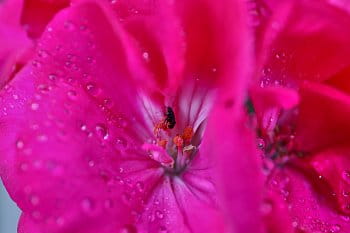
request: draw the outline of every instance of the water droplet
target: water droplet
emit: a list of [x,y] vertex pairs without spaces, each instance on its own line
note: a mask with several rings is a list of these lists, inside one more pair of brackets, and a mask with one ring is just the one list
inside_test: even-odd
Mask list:
[[86,86],[86,88],[87,92],[93,96],[97,96],[100,92],[100,89],[97,87],[92,83],[88,83]]
[[46,142],[48,140],[48,136],[44,134],[41,134],[37,136],[37,140],[40,142]]
[[40,68],[42,64],[41,63],[40,61],[34,60],[33,59],[32,64],[33,66],[37,68]]
[[89,56],[87,58],[87,62],[90,63],[90,64],[95,62],[95,59],[93,57]]
[[144,184],[141,182],[137,182],[136,185],[136,187],[139,192],[143,192],[144,190]]
[[74,26],[73,22],[68,20],[68,22],[67,20],[64,24],[64,28],[68,30],[74,30],[75,28],[75,24]]
[[21,163],[20,166],[20,170],[24,172],[28,170],[29,166],[27,163]]
[[42,58],[46,58],[50,55],[49,54],[46,50],[39,50],[38,52],[38,56]]
[[56,224],[59,226],[63,226],[65,222],[65,219],[61,217],[58,217],[56,220]]
[[340,225],[336,224],[334,225],[330,228],[330,232],[335,233],[335,232],[339,232],[341,229]]
[[298,227],[298,222],[294,221],[293,220],[292,225],[294,228]]
[[127,127],[128,123],[128,121],[122,117],[117,117],[117,126],[121,128],[123,128]]
[[144,60],[148,62],[149,60],[149,53],[147,52],[143,52],[142,56]]
[[350,220],[350,216],[342,215],[341,214],[341,219],[344,221],[349,222]]
[[39,104],[37,103],[32,103],[31,105],[31,109],[34,111],[38,110],[39,106]]
[[32,212],[32,216],[34,219],[38,219],[42,216],[41,215],[39,211],[36,211]]
[[261,209],[262,214],[266,215],[270,213],[271,212],[273,207],[271,202],[270,201],[266,201],[266,199],[262,204],[260,209]]
[[44,84],[39,84],[41,85],[38,85],[37,89],[42,93],[44,94],[48,93],[51,89],[51,87]]
[[85,25],[80,25],[79,28],[82,32],[83,31],[87,30],[87,26]]
[[350,172],[348,171],[343,171],[342,176],[344,180],[349,181],[350,181]]
[[164,214],[160,211],[158,209],[155,213],[157,217],[157,218],[162,219],[164,218]]
[[67,97],[68,95],[69,99],[74,100],[76,100],[77,96],[77,95],[76,91],[72,90],[71,90],[67,92]]
[[65,64],[66,69],[67,68],[71,68],[72,67],[72,63],[70,61],[66,61]]
[[108,136],[108,131],[105,125],[101,124],[97,124],[95,128],[95,129],[97,136],[105,140],[107,140],[109,135]]
[[124,149],[122,150],[126,149],[127,145],[127,141],[123,138],[119,137],[121,138],[117,138],[116,141],[116,145],[118,149]]
[[89,167],[94,167],[95,166],[95,162],[92,160],[91,159],[88,163]]
[[94,203],[90,198],[87,198],[83,199],[81,203],[81,207],[83,211],[88,212],[92,211],[94,207]]
[[49,80],[54,81],[57,79],[57,75],[55,74],[49,74],[48,77]]
[[34,195],[30,197],[30,201],[33,206],[34,206],[38,205],[40,200],[38,196]]
[[23,149],[24,145],[24,142],[21,140],[17,140],[16,145],[17,149]]
[[120,233],[137,233],[136,227],[132,225],[127,225],[123,227],[120,231]]
[[80,128],[82,132],[83,130],[84,132],[87,131],[87,126],[84,124],[82,124]]

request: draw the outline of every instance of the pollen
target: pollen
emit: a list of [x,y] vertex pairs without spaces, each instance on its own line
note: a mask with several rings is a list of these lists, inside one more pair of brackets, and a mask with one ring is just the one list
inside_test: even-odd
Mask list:
[[154,132],[155,135],[159,135],[160,131],[162,130],[166,131],[167,129],[167,125],[165,121],[163,120],[161,121],[156,124],[155,123]]
[[179,148],[183,148],[182,147],[184,143],[184,142],[183,138],[179,135],[178,135],[174,137],[173,140],[174,144]]
[[186,143],[189,143],[192,139],[194,134],[193,129],[192,127],[188,126],[184,129],[182,137]]
[[160,141],[159,139],[157,143],[158,145],[159,146],[165,149],[168,142],[168,141],[164,139],[160,139]]

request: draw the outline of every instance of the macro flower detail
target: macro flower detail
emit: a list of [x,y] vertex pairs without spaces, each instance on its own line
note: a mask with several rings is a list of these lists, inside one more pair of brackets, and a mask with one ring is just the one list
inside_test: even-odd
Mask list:
[[[250,116],[250,124],[257,132],[257,142],[262,160],[262,171],[265,176],[264,201],[262,201],[262,216],[268,230],[272,232],[349,232],[348,205],[348,183],[347,179],[348,163],[348,120],[348,80],[347,73],[348,68],[347,55],[349,49],[349,32],[343,29],[350,24],[348,12],[337,4],[338,8],[326,1],[319,2],[307,1],[285,1],[277,3],[273,1],[264,1],[269,10],[265,11],[260,30],[264,31],[257,38],[257,49],[261,49],[257,56],[256,82],[250,90],[250,95],[254,111]],[[286,227],[271,224],[271,219],[278,216]]]
[[[28,61],[2,88],[0,96],[0,146],[1,150],[0,175],[10,195],[22,210],[18,233],[93,232],[227,232],[226,215],[222,208],[222,201],[217,193],[215,171],[215,154],[210,153],[211,143],[205,142],[208,119],[221,89],[237,89],[236,94],[228,93],[224,98],[229,104],[230,114],[238,110],[247,82],[247,71],[234,68],[248,59],[248,30],[244,26],[244,5],[233,1],[223,1],[214,5],[209,1],[196,1],[183,7],[182,2],[163,1],[132,1],[126,2],[77,0],[56,14],[41,33],[36,27],[28,33],[34,38],[40,34],[35,44],[35,51]],[[224,19],[229,19],[232,25],[219,30],[217,26]],[[199,43],[199,38],[206,38],[205,42]],[[239,33],[242,37],[233,43]],[[232,18],[232,12],[240,17]],[[209,22],[203,26],[203,20]]]

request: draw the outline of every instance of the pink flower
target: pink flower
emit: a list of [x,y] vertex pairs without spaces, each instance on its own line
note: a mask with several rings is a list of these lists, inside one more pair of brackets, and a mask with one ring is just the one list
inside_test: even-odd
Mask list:
[[[261,151],[257,158],[261,156],[265,187],[263,192],[264,198],[261,205],[261,217],[256,220],[265,224],[264,231],[273,232],[350,232],[350,200],[349,125],[350,102],[349,75],[350,30],[350,16],[346,10],[329,4],[325,1],[272,1],[265,1],[256,12],[262,12],[261,23],[257,24],[256,37],[257,64],[256,83],[250,91],[255,113],[250,115],[250,125],[257,130],[258,142]],[[236,174],[228,167],[223,171],[230,175]],[[232,191],[233,186],[227,186],[227,193]]]
[[[231,118],[240,119],[239,104],[243,100],[250,63],[249,54],[249,36],[245,23],[244,6],[238,1],[153,1],[135,0],[131,1],[74,1],[71,6],[55,15],[38,41],[34,57],[23,68],[2,90],[0,96],[0,175],[12,198],[23,211],[19,225],[19,233],[70,232],[224,232],[231,228],[256,232],[259,226],[252,224],[260,199],[253,195],[238,195],[233,204],[237,204],[236,210],[245,214],[234,219],[227,218],[226,212],[221,210],[217,189],[231,181],[231,177],[216,180],[216,170],[217,148],[226,153],[237,151],[229,144],[236,136],[222,124]],[[210,131],[206,132],[207,119],[215,102],[217,107],[208,127],[222,129],[222,135],[211,140]],[[254,190],[254,183],[247,184],[243,179],[236,184],[239,191]],[[40,30],[33,29],[30,34],[35,38]],[[236,170],[237,179],[251,172],[241,174]],[[220,97],[216,98],[217,90],[223,91]]]
[[68,0],[59,0],[55,1],[47,0],[4,0],[0,5],[0,44],[2,45],[0,49],[0,87],[7,83],[28,61],[33,55],[34,49],[36,46],[36,40],[41,34],[48,22],[59,10],[67,6],[68,6]]

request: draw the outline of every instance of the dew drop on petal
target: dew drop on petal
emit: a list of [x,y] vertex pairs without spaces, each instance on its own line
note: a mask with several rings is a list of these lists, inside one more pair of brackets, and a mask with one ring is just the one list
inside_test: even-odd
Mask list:
[[21,140],[17,140],[16,145],[17,149],[23,149],[24,145],[24,142]]
[[95,86],[96,85],[92,83],[88,83],[86,86],[86,90],[89,94],[93,96],[97,96],[100,92],[100,89],[99,88]]
[[164,214],[160,211],[158,209],[155,213],[157,218],[162,219],[164,218]]
[[336,224],[332,226],[331,225],[330,231],[331,233],[335,233],[340,231],[341,229],[340,225]]
[[33,206],[34,206],[38,205],[40,200],[38,196],[34,195],[30,197],[30,201]]
[[47,94],[51,89],[51,87],[44,84],[39,84],[41,85],[38,85],[37,89],[43,94]]
[[68,30],[74,30],[75,28],[75,24],[74,26],[73,22],[68,20],[69,21],[64,22],[64,28]]
[[271,203],[272,202],[266,201],[264,201],[261,206],[261,210],[262,214],[266,215],[270,213],[271,213],[273,207]]
[[49,74],[48,77],[49,80],[54,81],[57,79],[57,75],[55,74]]
[[89,167],[94,167],[95,166],[95,162],[92,160],[91,159],[88,163]]
[[20,166],[20,170],[24,172],[28,170],[29,166],[27,163],[21,163]]
[[345,181],[350,181],[350,172],[348,171],[343,171],[342,176]]
[[59,226],[63,226],[65,222],[65,219],[62,217],[58,217],[56,220],[56,224]]
[[350,221],[350,216],[342,215],[341,218],[343,221],[348,222]]
[[84,124],[82,124],[80,128],[82,132],[83,130],[84,132],[87,131],[87,126]]
[[116,145],[118,149],[126,149],[127,145],[127,141],[123,138],[120,137],[116,139]]
[[139,192],[143,192],[144,190],[144,184],[141,182],[137,182],[136,184],[136,188]]
[[77,96],[77,95],[76,91],[72,90],[71,90],[67,92],[67,97],[68,95],[69,99],[74,100],[76,100]]
[[142,56],[145,61],[149,61],[149,53],[147,52],[143,52]]
[[108,131],[105,125],[101,124],[97,124],[95,128],[96,133],[98,137],[102,138],[103,140],[107,140],[109,135],[108,136]]
[[88,212],[92,211],[94,207],[94,203],[90,198],[87,198],[83,199],[81,203],[81,207],[83,211]]
[[32,103],[31,105],[31,109],[34,111],[38,110],[39,108],[39,104],[37,103]]
[[137,233],[136,227],[132,225],[127,225],[123,227],[120,231],[120,233]]

